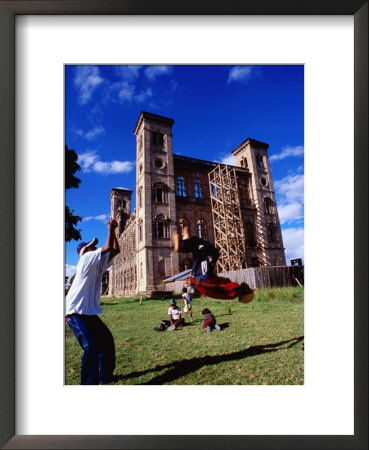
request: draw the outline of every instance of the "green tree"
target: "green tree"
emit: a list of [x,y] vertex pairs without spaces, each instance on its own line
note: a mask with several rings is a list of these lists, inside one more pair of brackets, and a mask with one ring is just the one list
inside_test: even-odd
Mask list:
[[[78,189],[81,180],[75,176],[75,172],[79,171],[81,168],[77,162],[78,158],[77,154],[74,150],[70,149],[65,144],[65,188],[68,189],[73,188]],[[68,206],[65,206],[65,240],[69,243],[72,239],[77,241],[82,239],[81,234],[81,230],[76,228],[77,223],[82,220],[82,217],[74,215],[74,211],[70,210]]]

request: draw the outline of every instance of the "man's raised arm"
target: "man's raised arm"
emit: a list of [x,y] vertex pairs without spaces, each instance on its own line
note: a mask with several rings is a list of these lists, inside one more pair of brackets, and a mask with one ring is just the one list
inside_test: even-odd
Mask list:
[[119,244],[116,236],[115,229],[116,229],[118,225],[116,221],[112,219],[110,219],[107,223],[108,231],[108,235],[105,243],[101,250],[102,255],[103,254],[108,252],[110,253],[109,257],[109,261],[120,252]]

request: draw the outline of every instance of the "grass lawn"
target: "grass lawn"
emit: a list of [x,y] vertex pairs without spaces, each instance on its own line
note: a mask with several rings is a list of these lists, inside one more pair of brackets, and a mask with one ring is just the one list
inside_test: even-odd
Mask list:
[[[138,298],[102,298],[103,313],[101,317],[114,335],[116,350],[116,369],[117,381],[113,384],[198,385],[298,385],[304,383],[304,288],[295,288],[276,288],[259,290],[250,304],[242,304],[237,301],[216,300],[205,297],[193,299],[194,322],[190,322],[189,315],[184,315],[187,324],[174,331],[156,332],[153,327],[158,327],[162,319],[167,319],[169,300],[144,300],[141,305]],[[70,329],[66,325],[65,356],[66,384],[79,384],[80,360],[82,350]],[[205,306],[211,310],[222,328],[220,332],[213,330],[208,334],[202,330],[202,310]],[[176,302],[181,307],[181,298]]]

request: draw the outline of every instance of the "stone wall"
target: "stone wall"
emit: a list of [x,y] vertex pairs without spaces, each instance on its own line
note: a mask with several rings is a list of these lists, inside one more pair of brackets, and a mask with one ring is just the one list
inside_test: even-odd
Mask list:
[[120,252],[114,259],[113,265],[110,270],[109,283],[109,294],[117,297],[122,296],[132,296],[137,295],[138,291],[137,286],[137,273],[136,240],[136,217],[135,210],[127,222],[124,230],[118,238],[120,248]]

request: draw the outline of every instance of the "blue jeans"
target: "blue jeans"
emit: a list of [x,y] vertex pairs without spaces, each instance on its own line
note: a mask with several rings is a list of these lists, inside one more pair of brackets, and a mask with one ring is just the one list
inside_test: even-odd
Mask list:
[[80,385],[86,385],[108,384],[112,379],[115,366],[115,348],[113,336],[107,327],[97,315],[91,315],[73,314],[66,317],[68,325],[75,335],[84,352],[81,358],[81,366]]

